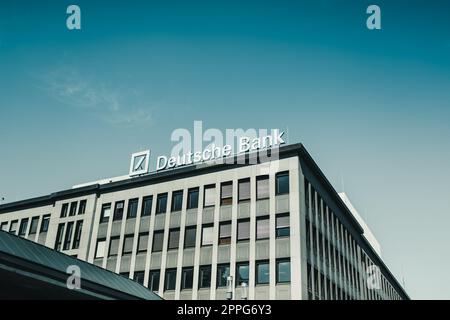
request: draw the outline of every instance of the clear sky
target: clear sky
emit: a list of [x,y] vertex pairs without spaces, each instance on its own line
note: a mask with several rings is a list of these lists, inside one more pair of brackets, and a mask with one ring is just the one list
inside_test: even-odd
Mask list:
[[[302,142],[338,191],[344,190],[371,227],[382,246],[384,260],[401,282],[404,277],[408,293],[414,298],[450,298],[450,211],[450,1],[202,1],[41,1],[1,0],[0,5],[0,193],[9,202],[65,189],[75,184],[127,173],[130,153],[151,147],[153,155],[168,154],[173,144],[169,138],[175,128],[192,128],[194,120],[202,120],[205,128],[289,128],[289,143]],[[66,29],[66,6],[76,3],[81,7],[82,28],[79,32]],[[382,30],[366,29],[366,7],[375,3],[381,7]]]

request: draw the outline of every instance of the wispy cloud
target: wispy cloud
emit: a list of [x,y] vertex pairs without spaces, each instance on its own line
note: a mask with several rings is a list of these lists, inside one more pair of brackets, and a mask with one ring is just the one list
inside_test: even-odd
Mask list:
[[67,105],[86,112],[90,112],[101,120],[115,126],[146,126],[152,124],[152,107],[139,101],[139,95],[133,90],[109,86],[102,82],[97,81],[92,75],[83,75],[76,69],[64,67],[52,70],[40,76],[40,87],[47,92],[50,96],[58,101],[63,105]]

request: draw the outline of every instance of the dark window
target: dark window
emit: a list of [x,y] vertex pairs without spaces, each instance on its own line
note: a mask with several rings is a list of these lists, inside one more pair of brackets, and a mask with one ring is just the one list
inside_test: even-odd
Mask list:
[[30,229],[29,233],[30,235],[38,233],[37,232],[39,222],[39,218],[41,217],[33,217],[31,220]]
[[136,218],[137,214],[138,204],[138,200],[137,198],[135,199],[130,199],[128,202],[127,218]]
[[62,218],[67,216],[68,210],[68,203],[64,203],[62,206],[60,216]]
[[226,287],[227,285],[227,279],[230,274],[230,268],[229,264],[222,264],[217,266],[217,286],[220,287]]
[[227,221],[229,222],[224,222],[220,223],[219,228],[219,245],[224,244],[230,244],[231,242],[231,225],[232,227],[231,221]]
[[162,251],[163,246],[164,232],[163,230],[159,231],[155,231],[153,237],[152,252],[158,252]]
[[244,282],[248,285],[249,279],[249,263],[247,262],[243,263],[237,263],[236,268],[236,285],[239,286]]
[[176,274],[177,270],[175,269],[167,269],[165,275],[165,284],[164,289],[167,290],[175,290],[176,282]]
[[70,249],[72,239],[74,223],[72,220],[72,222],[68,222],[66,231],[64,241],[63,250],[67,250]]
[[132,234],[130,235],[125,235],[124,239],[123,250],[123,255],[127,254],[131,254],[133,249],[133,247],[134,235]]
[[157,291],[159,290],[160,272],[159,270],[151,270],[149,273],[149,279],[148,288],[153,291]]
[[256,178],[257,187],[256,185],[257,192],[257,200],[265,199],[269,198],[269,176],[261,176]]
[[173,192],[172,195],[171,211],[178,211],[182,210],[183,195],[183,191],[175,191],[177,192]]
[[103,223],[108,222],[111,215],[111,204],[109,203],[107,204],[103,204],[101,213],[100,222],[101,223]]
[[81,220],[77,221],[75,229],[75,236],[73,244],[72,249],[78,249],[80,244],[81,236],[82,232],[83,222],[84,221]]
[[130,274],[130,272],[120,272],[119,274],[124,277],[127,278],[129,278]]
[[176,228],[178,229],[173,229],[169,230],[169,234],[168,249],[177,249],[179,245],[179,241],[180,229]]
[[72,202],[70,205],[69,216],[73,216],[76,215],[77,203],[78,202]]
[[99,239],[97,240],[97,244],[95,254],[95,258],[103,258],[105,254],[106,244],[106,239],[102,238],[104,239]]
[[157,197],[157,201],[156,214],[158,214],[165,213],[167,209],[167,193],[163,193],[165,194],[159,194]]
[[259,284],[268,284],[269,282],[270,276],[269,261],[257,261],[256,264],[256,283]]
[[193,285],[193,267],[186,267],[182,269],[181,290],[182,289],[192,289]]
[[41,233],[49,231],[48,230],[50,219],[50,215],[44,215],[42,220],[41,225],[40,231]]
[[276,237],[282,237],[289,236],[290,234],[290,227],[289,214],[278,214],[276,217]]
[[211,225],[204,225],[202,228],[202,246],[211,245],[213,244],[214,238],[213,226]]
[[200,266],[199,271],[199,288],[209,288],[211,284],[211,266],[207,265],[209,266]]
[[205,186],[204,191],[204,207],[208,207],[216,205],[215,204],[215,185],[208,185],[210,186]]
[[84,214],[86,209],[86,200],[81,200],[80,203],[78,213],[80,215]]
[[231,180],[230,182],[225,182],[221,184],[221,205],[231,205],[232,203],[232,194],[233,188]]
[[15,220],[11,221],[9,232],[9,233],[14,234],[16,233],[18,224],[18,220]]
[[241,201],[245,201],[250,199],[250,179],[242,179],[244,180],[239,180],[238,189],[239,197],[238,195],[238,200]]
[[189,209],[198,208],[199,192],[199,188],[193,188],[188,190],[188,196],[187,209]]
[[27,231],[28,224],[28,220],[30,219],[26,218],[24,219],[22,219],[20,225],[19,232],[19,236],[25,236]]
[[144,280],[145,272],[143,271],[135,271],[134,274],[134,281],[135,281],[142,285],[144,284]]
[[250,237],[250,220],[248,219],[240,219],[242,220],[238,220],[237,239],[239,241],[248,240]]
[[118,201],[120,202],[116,202],[114,212],[113,221],[121,220],[123,218],[124,206],[124,201]]
[[289,173],[287,172],[281,172],[283,173],[278,173],[276,176],[276,195],[288,194],[289,192]]
[[152,201],[153,197],[151,196],[146,196],[148,197],[144,197],[143,200],[141,216],[149,216],[151,215],[152,205]]
[[192,227],[186,227],[185,232],[184,248],[186,248],[195,247],[196,243],[196,227],[194,226]]
[[269,217],[267,216],[268,217],[263,217],[257,218],[256,223],[256,238],[257,240],[262,239],[266,239],[270,237]]
[[58,226],[55,245],[55,250],[60,251],[61,249],[63,239],[64,227],[64,223],[60,223]]
[[138,253],[144,252],[147,251],[148,245],[149,234],[147,233],[141,233],[140,235],[139,233],[138,243],[138,247],[137,249]]
[[108,256],[117,256],[118,254],[120,240],[120,236],[110,237],[110,243]]
[[276,261],[276,270],[277,280],[276,278],[277,283],[290,282],[290,260],[288,259],[280,259]]

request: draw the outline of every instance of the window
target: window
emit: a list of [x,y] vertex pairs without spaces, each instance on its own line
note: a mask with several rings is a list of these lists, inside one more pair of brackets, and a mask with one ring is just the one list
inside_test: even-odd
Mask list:
[[289,214],[278,214],[276,217],[276,237],[285,237],[290,235],[290,227]]
[[249,280],[249,263],[247,262],[243,263],[237,263],[236,268],[236,286],[239,286],[244,282],[248,284]]
[[268,284],[269,282],[270,277],[269,266],[269,261],[257,261],[256,264],[256,283],[259,284]]
[[16,233],[18,224],[18,220],[15,220],[11,221],[9,232],[9,233],[14,234]]
[[149,273],[149,279],[148,288],[153,291],[157,291],[159,290],[160,272],[159,270],[151,270]]
[[199,188],[193,188],[188,190],[188,196],[187,209],[189,209],[198,208],[199,192]]
[[120,272],[119,274],[124,277],[127,278],[129,278],[130,272]]
[[55,245],[55,250],[60,251],[62,245],[64,229],[64,223],[60,223],[58,226]]
[[153,237],[152,253],[153,252],[158,252],[162,251],[163,246],[164,232],[163,230],[159,231],[155,231]]
[[69,216],[73,216],[76,215],[77,203],[78,202],[71,202],[70,206],[69,215]]
[[109,202],[108,204],[104,204],[102,207],[100,222],[101,223],[103,223],[108,222],[111,214],[111,205]]
[[164,289],[167,290],[175,290],[176,280],[176,269],[167,269],[166,271],[165,278],[165,282]]
[[173,192],[172,195],[171,211],[181,211],[182,209],[183,195],[183,191],[175,191],[177,192]]
[[0,230],[3,231],[7,231],[8,226],[8,222],[2,222],[0,226]]
[[124,240],[123,248],[122,253],[123,255],[130,254],[131,254],[133,249],[133,245],[134,235],[132,234],[130,235],[125,235]]
[[86,207],[86,200],[81,200],[80,203],[78,213],[78,215],[81,215],[85,213]]
[[33,217],[31,220],[30,229],[29,233],[30,235],[38,233],[37,232],[39,220],[39,217]]
[[103,258],[105,253],[105,251],[106,239],[98,239],[97,242],[96,250],[95,254],[95,258]]
[[158,214],[165,213],[167,209],[167,193],[163,194],[159,194],[157,197],[157,201],[156,214]]
[[44,215],[42,220],[41,225],[40,231],[41,233],[49,231],[48,230],[50,219],[50,215]]
[[185,232],[184,248],[186,248],[195,247],[196,243],[196,227],[194,226],[192,227],[186,227]]
[[278,173],[276,176],[276,195],[288,194],[289,192],[289,173],[287,172],[281,172],[283,173]]
[[276,278],[277,283],[281,283],[290,282],[290,260],[288,259],[279,259],[276,261],[276,265],[277,271],[276,270],[277,280]]
[[239,201],[243,201],[250,200],[250,179],[242,179],[244,180],[239,180],[238,189],[238,194],[239,192],[238,199]]
[[140,233],[138,239],[138,245],[137,252],[139,253],[147,251],[149,235],[148,233]]
[[202,229],[202,246],[211,245],[213,244],[214,236],[213,230],[213,226],[211,225],[204,225]]
[[27,231],[28,224],[28,220],[30,219],[26,218],[24,219],[22,219],[20,225],[19,232],[19,236],[25,236]]
[[269,176],[259,176],[261,177],[257,177],[256,181],[257,185],[256,184],[257,194],[257,200],[265,199],[269,198]]
[[268,239],[270,236],[269,217],[269,216],[265,217],[261,217],[257,218],[256,223],[256,238],[257,240],[264,239]]
[[238,221],[237,240],[240,241],[249,240],[250,236],[250,220],[248,219],[242,219]]
[[229,222],[224,222],[220,223],[219,228],[219,245],[224,244],[230,244],[231,242],[231,225],[232,227],[231,221],[227,221]]
[[73,222],[68,222],[66,231],[64,241],[63,250],[67,250],[70,249],[71,242],[73,233],[74,222],[72,221]]
[[168,249],[177,249],[179,245],[179,241],[180,229],[176,228],[178,229],[173,229],[169,230],[169,234]]
[[145,272],[143,271],[135,271],[134,274],[134,281],[135,281],[142,285],[144,284],[144,280]]
[[205,186],[204,191],[204,207],[214,206],[215,204],[215,185],[208,185],[210,186]]
[[123,218],[124,206],[124,201],[118,201],[120,202],[116,202],[114,212],[113,221],[121,220]]
[[115,236],[110,238],[110,243],[108,255],[110,257],[119,255],[118,254],[120,240],[120,238],[119,236]]
[[193,285],[193,267],[187,267],[182,269],[181,290],[182,289],[192,289]]
[[83,222],[84,221],[80,220],[78,221],[77,221],[75,229],[75,236],[74,241],[72,247],[72,249],[78,249],[80,244],[81,236],[82,232]]
[[62,218],[66,217],[68,212],[68,203],[64,203],[62,206],[60,216]]
[[226,287],[227,285],[227,279],[230,274],[230,268],[229,264],[222,264],[217,266],[217,286],[220,287]]
[[199,271],[199,288],[209,288],[211,284],[211,266],[200,266]]
[[229,182],[225,182],[221,184],[221,205],[231,205],[232,203],[232,193],[233,189],[232,187],[232,183],[231,181]]
[[148,197],[144,197],[143,200],[141,216],[149,216],[151,215],[152,205],[152,201],[153,197],[151,196],[146,196]]
[[132,218],[136,218],[137,214],[138,204],[138,200],[137,198],[135,199],[131,199],[128,201],[127,218],[127,219]]

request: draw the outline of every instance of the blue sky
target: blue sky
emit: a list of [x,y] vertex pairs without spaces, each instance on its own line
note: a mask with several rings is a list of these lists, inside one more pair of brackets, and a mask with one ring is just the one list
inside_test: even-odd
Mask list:
[[[289,128],[289,142],[303,142],[338,191],[344,190],[371,227],[382,246],[384,259],[399,280],[404,277],[408,293],[414,298],[450,298],[449,216],[450,200],[450,125],[450,6],[448,1],[152,1],[1,1],[0,3],[0,193],[8,202],[61,190],[74,184],[127,173],[130,153],[151,147],[153,155],[169,153],[172,146],[170,135],[175,128],[192,128],[194,120],[202,120],[205,128]],[[81,7],[82,31],[68,31],[65,25],[67,5],[74,3]],[[375,3],[381,7],[382,30],[371,31],[366,28],[366,6]]]

